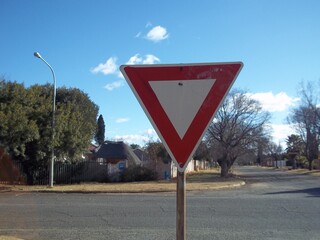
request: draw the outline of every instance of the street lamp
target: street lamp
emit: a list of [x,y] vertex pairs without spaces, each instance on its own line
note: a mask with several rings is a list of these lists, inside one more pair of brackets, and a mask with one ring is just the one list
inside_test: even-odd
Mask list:
[[50,69],[52,73],[54,83],[53,86],[53,94],[52,113],[52,143],[51,158],[50,167],[49,182],[49,186],[52,187],[53,187],[54,166],[54,147],[55,129],[55,111],[56,93],[56,81],[55,74],[53,68],[49,65],[47,61],[43,59],[39,52],[35,52],[34,55],[36,57],[42,60]]

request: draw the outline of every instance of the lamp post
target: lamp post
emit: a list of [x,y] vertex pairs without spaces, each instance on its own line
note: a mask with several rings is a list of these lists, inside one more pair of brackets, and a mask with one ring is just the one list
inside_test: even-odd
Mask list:
[[55,129],[55,111],[56,93],[56,81],[55,74],[53,69],[46,60],[45,61],[39,53],[40,52],[36,52],[35,51],[34,56],[42,60],[50,69],[52,73],[53,79],[53,94],[52,113],[52,145],[51,156],[50,167],[49,182],[49,186],[52,187],[53,187],[54,166],[54,147]]

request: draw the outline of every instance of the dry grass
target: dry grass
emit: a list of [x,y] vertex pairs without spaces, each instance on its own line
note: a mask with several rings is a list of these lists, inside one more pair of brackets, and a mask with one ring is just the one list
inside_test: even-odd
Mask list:
[[[23,185],[9,186],[10,189],[6,190],[15,191],[45,192],[94,192],[123,193],[153,192],[176,192],[176,184],[175,179],[171,181],[160,181],[144,182],[122,183],[87,183],[71,185],[56,185],[52,188],[45,186],[31,186]],[[244,182],[233,178],[225,179],[221,179],[217,170],[207,170],[189,174],[187,177],[187,191],[196,191],[207,190],[220,189],[222,188],[239,186],[244,184]],[[0,185],[0,190],[2,186],[3,187],[9,187],[7,186]]]
[[318,177],[320,177],[320,170],[311,170],[311,171],[307,169],[300,169],[302,168],[296,169],[292,169],[291,167],[287,167],[277,168],[264,167],[264,168],[277,170],[278,171],[286,171],[290,173],[300,174],[303,175],[310,175]]
[[23,239],[12,236],[6,236],[0,235],[0,240],[23,240]]
[[292,169],[288,171],[290,171],[290,172],[298,174],[302,174],[316,176],[320,177],[320,170],[311,170],[311,171],[307,169]]

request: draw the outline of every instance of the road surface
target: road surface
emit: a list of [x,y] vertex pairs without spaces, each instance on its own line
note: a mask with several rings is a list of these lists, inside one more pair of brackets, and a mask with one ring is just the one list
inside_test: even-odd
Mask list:
[[[238,174],[247,180],[248,184],[240,188],[203,192],[187,192],[187,239],[210,239],[229,240],[250,239],[254,240],[297,239],[320,240],[320,205],[319,201],[320,193],[319,178],[305,175],[300,175],[254,167],[243,167],[238,169]],[[152,240],[175,239],[175,217],[176,211],[174,194],[74,194],[49,193],[0,193],[0,235],[16,236],[23,239],[127,239]]]

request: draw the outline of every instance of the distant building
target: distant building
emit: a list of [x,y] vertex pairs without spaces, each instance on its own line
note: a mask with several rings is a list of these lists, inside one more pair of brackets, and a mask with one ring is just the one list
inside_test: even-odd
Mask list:
[[83,158],[86,160],[90,161],[95,160],[95,158],[94,154],[96,150],[99,147],[96,145],[91,143],[88,148],[87,152],[83,154]]
[[95,151],[94,156],[97,162],[108,165],[108,176],[111,181],[119,181],[122,173],[125,169],[131,166],[141,165],[141,161],[139,159],[128,145],[121,141],[117,142],[110,141],[106,141],[98,147]]
[[[147,153],[141,149],[134,149],[133,151],[140,160],[143,166],[156,172],[159,180],[168,180],[177,176],[177,168],[173,161],[169,161],[166,163],[160,160],[155,159],[151,159]],[[195,171],[200,170],[208,169],[209,165],[208,161],[201,161],[192,159],[189,163],[186,169],[186,173]]]
[[139,148],[134,149],[133,151],[137,157],[138,157],[141,162],[141,166],[145,167],[149,167],[149,166],[152,162],[150,158],[149,159],[149,155],[146,152]]

